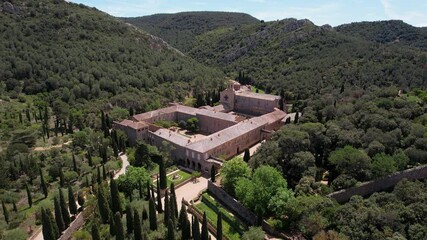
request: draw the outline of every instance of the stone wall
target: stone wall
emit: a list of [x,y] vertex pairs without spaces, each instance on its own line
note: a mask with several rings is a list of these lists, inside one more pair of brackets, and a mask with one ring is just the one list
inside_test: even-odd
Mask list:
[[328,196],[335,199],[340,203],[346,202],[354,195],[366,196],[371,194],[377,192],[389,189],[396,185],[400,181],[405,178],[409,180],[423,179],[427,177],[427,165],[417,167],[396,173],[386,177],[363,183],[362,185],[343,190],[338,191],[330,194]]
[[213,183],[210,181],[208,181],[208,190],[215,198],[219,200],[229,209],[235,214],[236,214],[249,225],[256,225],[257,223],[257,216],[233,198],[221,188],[217,186]]

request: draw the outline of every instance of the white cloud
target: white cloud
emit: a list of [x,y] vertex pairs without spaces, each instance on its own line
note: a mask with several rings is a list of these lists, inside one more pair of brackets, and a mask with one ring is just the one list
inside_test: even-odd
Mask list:
[[392,19],[398,19],[408,23],[419,27],[423,27],[427,26],[427,11],[419,10],[403,10],[399,13],[397,9],[400,7],[396,7],[394,2],[391,0],[380,0],[384,11],[387,16],[388,17]]

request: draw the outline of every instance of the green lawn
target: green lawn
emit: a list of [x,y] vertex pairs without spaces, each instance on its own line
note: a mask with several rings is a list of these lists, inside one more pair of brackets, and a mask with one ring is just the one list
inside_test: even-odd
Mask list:
[[173,181],[175,185],[175,186],[180,183],[181,183],[190,178],[191,178],[191,174],[181,170],[176,173],[175,174],[177,174],[177,179],[174,180],[172,179],[174,174],[168,175],[167,180],[167,184],[170,188],[170,185]]
[[[223,235],[227,237],[228,239],[232,240],[236,240],[241,239],[241,235],[245,230],[245,226],[239,221],[220,204],[207,193],[203,193],[203,198],[209,202],[219,210],[223,215],[222,223],[223,231]],[[196,208],[203,213],[205,212],[208,219],[215,227],[217,223],[217,210],[216,210],[203,202],[200,202],[195,205]]]
[[258,89],[258,93],[263,94],[265,94],[265,91],[261,89],[255,87],[256,86],[251,86],[252,93],[253,91],[255,93],[257,89]]

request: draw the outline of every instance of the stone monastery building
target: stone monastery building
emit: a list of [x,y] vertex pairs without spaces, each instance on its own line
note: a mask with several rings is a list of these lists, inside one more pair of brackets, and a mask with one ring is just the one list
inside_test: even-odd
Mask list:
[[[171,103],[171,106],[153,111],[135,115],[129,120],[114,123],[114,128],[123,130],[127,134],[130,144],[133,145],[141,139],[155,146],[162,146],[164,142],[169,143],[174,149],[171,155],[179,162],[188,167],[204,172],[208,172],[213,164],[217,168],[222,164],[222,160],[231,158],[263,140],[269,138],[273,132],[282,126],[286,113],[278,109],[280,97],[274,95],[253,93],[249,86],[243,86],[233,80],[225,91],[220,92],[220,105],[213,107],[207,106],[196,108]],[[199,134],[188,136],[181,133],[176,129],[165,129],[153,124],[160,120],[165,120],[177,122],[183,121],[196,117],[199,121]]]

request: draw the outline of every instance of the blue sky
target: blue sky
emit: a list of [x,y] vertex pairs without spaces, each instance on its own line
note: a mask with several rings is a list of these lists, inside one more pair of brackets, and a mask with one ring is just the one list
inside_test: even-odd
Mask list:
[[268,21],[292,17],[299,19],[305,18],[309,19],[318,25],[329,24],[333,26],[351,22],[395,19],[399,19],[415,26],[427,26],[427,0],[69,0],[78,3],[82,3],[89,6],[97,8],[114,16],[127,17],[131,17],[149,15],[157,13],[173,13],[185,11],[221,11],[244,12],[250,14],[256,18]]

